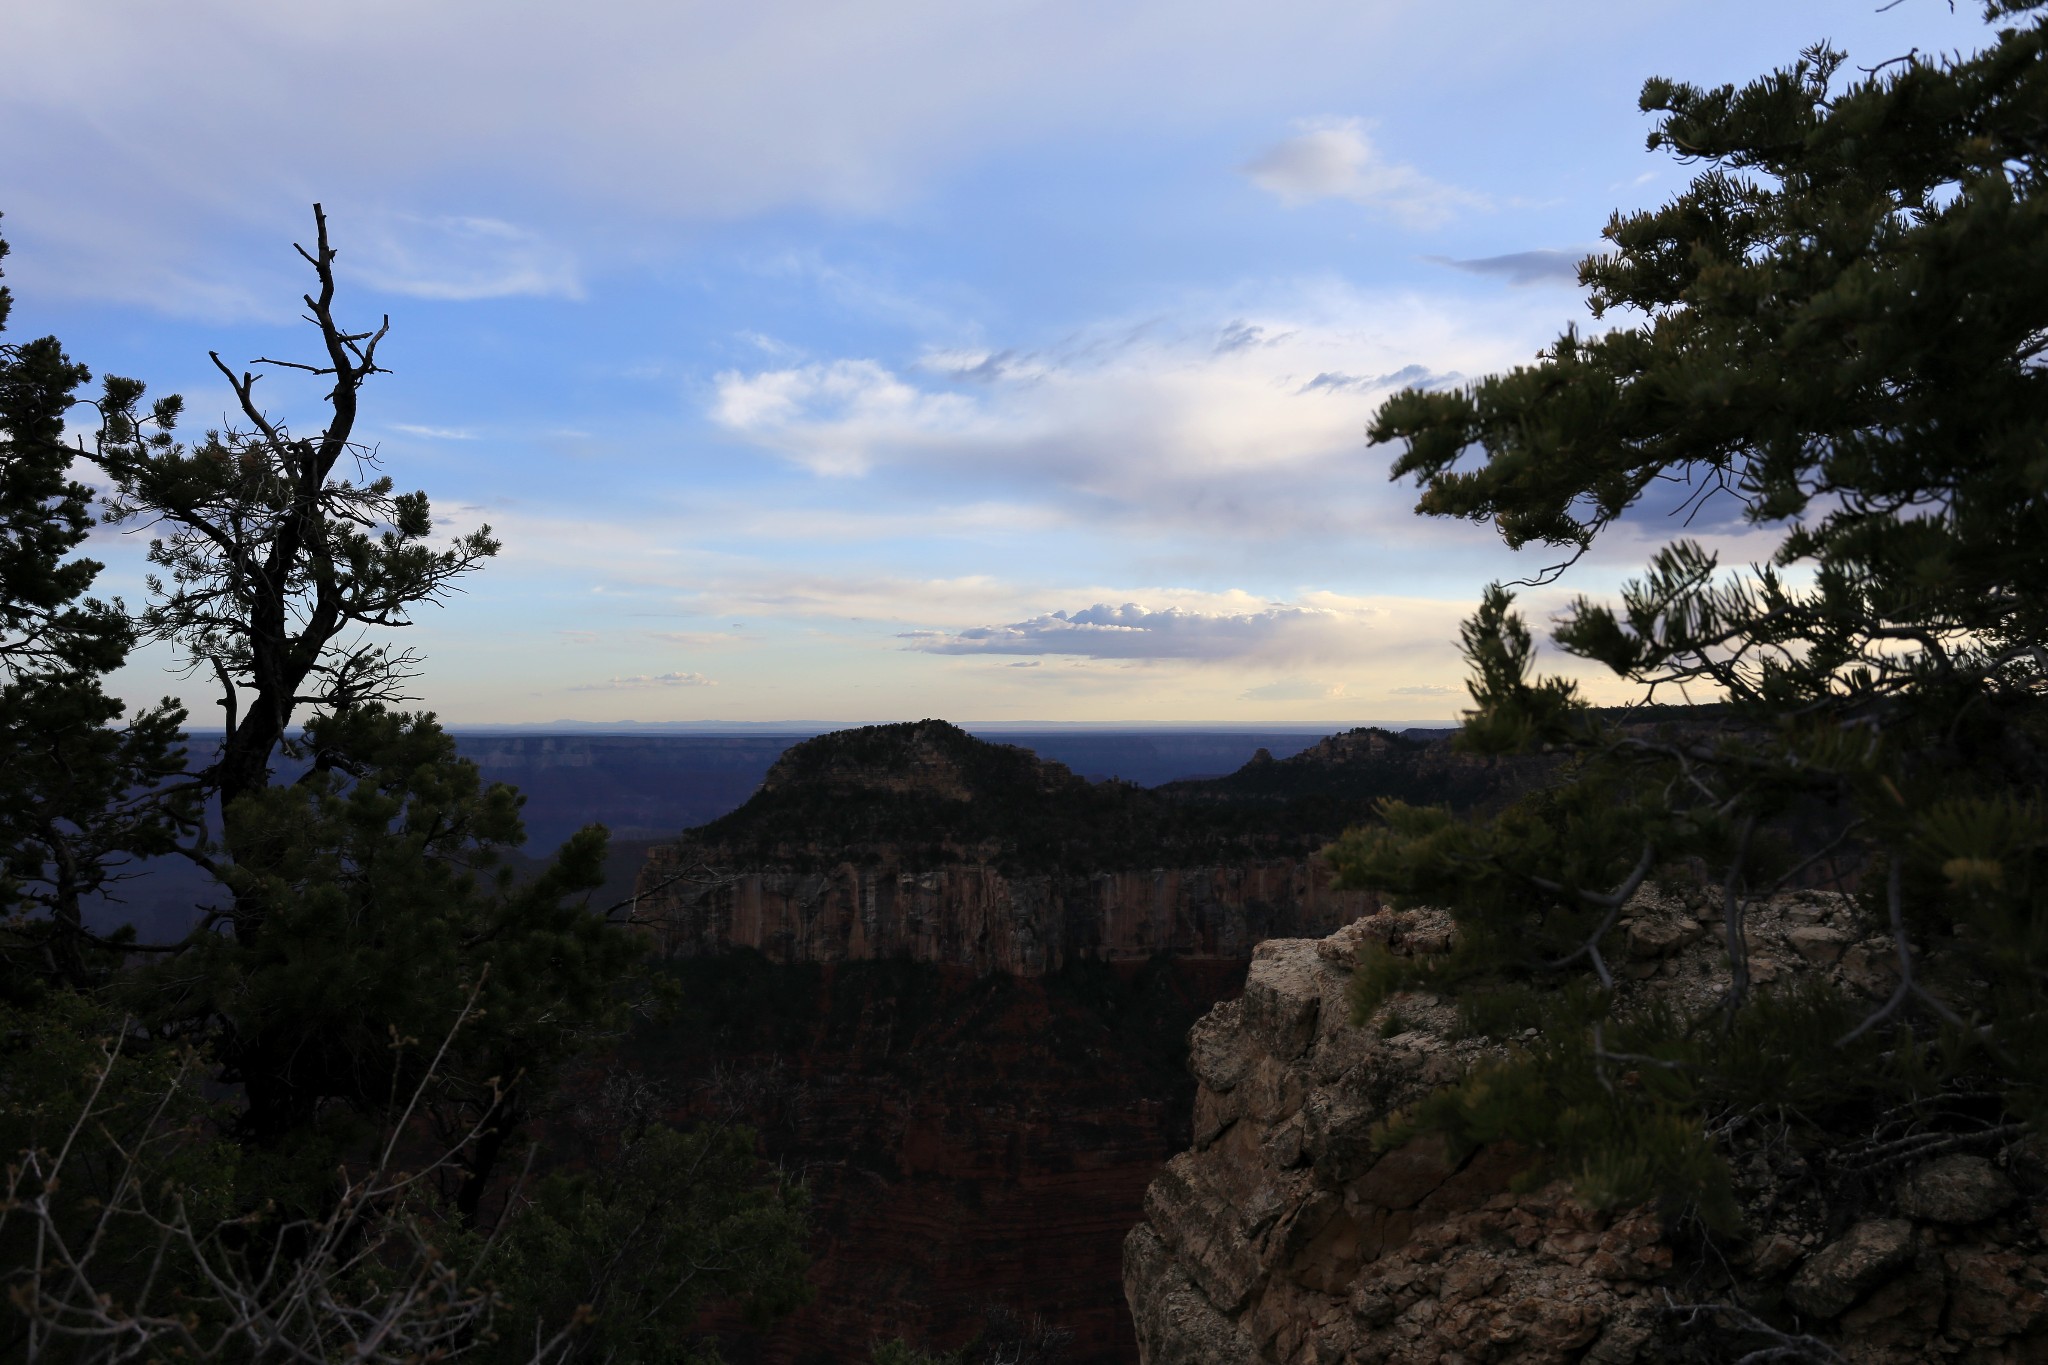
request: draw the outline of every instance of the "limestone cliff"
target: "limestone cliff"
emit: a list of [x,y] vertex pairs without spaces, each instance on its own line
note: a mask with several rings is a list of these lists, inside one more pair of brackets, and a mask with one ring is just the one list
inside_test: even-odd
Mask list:
[[1323,934],[1372,907],[1365,893],[1336,891],[1317,849],[1344,826],[1341,814],[1317,822],[1221,802],[1181,803],[1123,783],[1091,784],[1014,746],[987,744],[941,721],[830,734],[794,747],[776,764],[757,796],[738,811],[651,853],[641,876],[637,920],[648,926],[664,956],[698,956],[749,947],[780,963],[909,959],[985,973],[1038,976],[1084,958],[1137,963],[1158,955],[1246,960],[1256,942],[1277,935]]
[[[2048,1360],[2048,1168],[2031,1142],[1993,1123],[1936,1125],[1929,1114],[1819,1150],[1796,1151],[1760,1124],[1724,1135],[1745,1208],[1745,1235],[1726,1245],[1684,1239],[1649,1207],[1601,1211],[1581,1205],[1562,1182],[1525,1190],[1526,1155],[1496,1145],[1455,1160],[1435,1137],[1380,1151],[1374,1131],[1390,1114],[1512,1041],[1457,1037],[1454,1007],[1430,995],[1398,995],[1364,1028],[1348,1022],[1347,986],[1360,944],[1374,939],[1403,954],[1443,952],[1452,934],[1446,915],[1414,911],[1376,914],[1327,937],[1260,944],[1241,999],[1219,1005],[1190,1033],[1191,1066],[1198,1083],[1191,1149],[1173,1158],[1146,1194],[1145,1217],[1125,1241],[1124,1282],[1145,1365],[1213,1365],[1466,1362],[1835,1361],[1896,1365],[1939,1359],[2002,1365]],[[1763,977],[1824,974],[1842,988],[1880,999],[1890,988],[1890,948],[1842,897],[1805,892],[1756,913],[1750,949]],[[1713,938],[1679,903],[1646,896],[1632,907],[1628,991],[1696,1007],[1726,984]]]
[[[1316,854],[1237,865],[1016,876],[985,864],[966,862],[915,871],[906,869],[885,851],[823,871],[745,870],[706,884],[673,887],[645,899],[660,953],[667,956],[702,956],[739,948],[754,949],[777,963],[823,963],[904,958],[987,973],[1038,977],[1084,957],[1137,963],[1159,955],[1247,960],[1255,943],[1272,936],[1323,932],[1357,917],[1374,902],[1364,893],[1333,890],[1329,866]],[[661,880],[678,862],[676,849],[653,850],[642,883]]]

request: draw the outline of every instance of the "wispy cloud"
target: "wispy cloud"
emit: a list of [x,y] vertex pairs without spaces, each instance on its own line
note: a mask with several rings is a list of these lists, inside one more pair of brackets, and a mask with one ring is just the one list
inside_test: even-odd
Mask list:
[[1400,696],[1413,696],[1432,697],[1453,695],[1455,689],[1445,685],[1430,684],[1405,686],[1390,689],[1389,695]]
[[399,212],[356,226],[351,250],[337,262],[337,269],[385,292],[444,301],[468,301],[515,296],[583,298],[583,289],[573,257],[534,232],[494,218],[459,216],[424,216]]
[[1295,702],[1345,699],[1349,693],[1343,683],[1329,684],[1299,677],[1284,679],[1249,689],[1238,695],[1240,700],[1259,702]]
[[1431,389],[1444,387],[1461,381],[1463,377],[1456,373],[1438,375],[1422,365],[1412,364],[1392,372],[1370,377],[1331,371],[1320,372],[1301,386],[1296,392],[1301,395],[1315,392],[1335,393],[1375,393],[1410,387]]
[[1272,346],[1285,341],[1295,334],[1291,331],[1274,333],[1264,326],[1254,324],[1238,319],[1229,323],[1222,329],[1215,346],[1216,352],[1220,354],[1256,346]]
[[476,433],[467,429],[449,428],[403,423],[392,423],[390,429],[425,439],[449,441],[467,441],[476,439]]
[[672,645],[689,649],[720,649],[748,643],[743,631],[661,631],[649,632],[651,637]]
[[1359,620],[1334,611],[1278,604],[1253,612],[1213,613],[1177,608],[1149,609],[1134,603],[1099,603],[1077,611],[1059,611],[1002,625],[972,627],[951,632],[925,631],[903,633],[910,649],[936,654],[1063,655],[1105,659],[1225,660],[1356,653]]
[[1347,200],[1385,216],[1410,229],[1434,228],[1463,212],[1490,208],[1486,196],[1436,181],[1415,168],[1386,158],[1375,146],[1363,120],[1356,118],[1323,118],[1296,121],[1298,133],[1270,147],[1240,169],[1255,184],[1291,206],[1332,198]]
[[1473,259],[1456,259],[1432,255],[1424,259],[1469,273],[1500,278],[1517,287],[1538,284],[1577,284],[1578,267],[1587,252],[1552,249],[1534,249],[1526,251]]
[[717,686],[716,682],[702,674],[691,672],[667,672],[653,675],[642,674],[611,678],[603,682],[574,685],[567,690],[581,692],[662,689],[668,688]]

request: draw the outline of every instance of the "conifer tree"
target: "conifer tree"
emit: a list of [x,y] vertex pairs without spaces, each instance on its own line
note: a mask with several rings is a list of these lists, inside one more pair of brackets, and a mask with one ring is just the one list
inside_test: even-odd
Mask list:
[[[425,495],[400,494],[353,438],[357,389],[373,373],[382,332],[347,333],[333,320],[334,252],[317,205],[316,292],[305,298],[326,363],[286,365],[333,381],[322,433],[297,438],[253,402],[254,378],[227,369],[251,427],[209,433],[189,450],[174,435],[182,405],[117,376],[103,380],[94,451],[65,446],[65,418],[90,375],[52,339],[0,348],[0,910],[0,1269],[6,1290],[0,1342],[37,1360],[184,1359],[413,1361],[465,1357],[511,1361],[710,1359],[689,1334],[707,1300],[730,1297],[769,1317],[804,1301],[802,1191],[762,1169],[744,1129],[672,1132],[648,1115],[585,1135],[610,1178],[497,1179],[507,1152],[538,1153],[529,1123],[563,1063],[623,1024],[638,942],[586,904],[605,855],[604,829],[584,828],[533,876],[515,878],[504,855],[524,841],[516,791],[483,781],[432,716],[393,710],[417,660],[364,634],[397,625],[496,550],[485,530],[436,548]],[[176,850],[216,875],[221,891],[181,942],[147,945],[88,932],[81,899],[119,875],[124,858]],[[100,682],[143,634],[171,643],[220,684],[229,733],[212,761],[187,774],[177,705],[168,701],[123,727]],[[101,566],[72,555],[93,526],[92,491],[68,470],[89,455],[113,483],[112,513],[153,527],[151,599],[139,616],[83,596]],[[301,760],[302,776],[279,782],[278,757]]]
[[[1517,997],[1554,1027],[1513,1085],[1500,1075],[1438,1109],[1439,1121],[1519,1136],[1634,1198],[1661,1183],[1705,1199],[1714,1179],[1700,1124],[1777,1083],[1843,1099],[1993,1088],[2005,1112],[1972,1121],[2048,1119],[2048,368],[2048,4],[1994,0],[1989,46],[1945,59],[1913,53],[1858,72],[1826,44],[1740,88],[1649,80],[1640,103],[1658,117],[1648,145],[1701,167],[1685,191],[1660,209],[1616,215],[1579,273],[1596,317],[1622,323],[1592,336],[1569,330],[1531,364],[1454,391],[1404,391],[1380,408],[1369,436],[1400,446],[1393,473],[1420,486],[1419,513],[1491,523],[1509,545],[1549,547],[1551,582],[1617,521],[1674,489],[1683,509],[1775,536],[1767,562],[1734,568],[1694,538],[1666,545],[1613,604],[1579,598],[1555,627],[1554,644],[1666,702],[1719,702],[1711,717],[1663,725],[1656,710],[1597,715],[1565,680],[1537,676],[1533,638],[1504,587],[1491,588],[1463,634],[1474,700],[1460,742],[1482,753],[1544,747],[1569,758],[1567,781],[1488,822],[1392,804],[1383,827],[1349,834],[1335,853],[1348,878],[1457,907],[1461,941],[1451,973],[1471,996]],[[1760,898],[1830,862],[1858,868],[1862,899],[1897,942],[1898,987],[1881,1003],[1758,1001],[1746,968],[1744,918]],[[1611,1001],[1614,922],[1645,878],[1701,867],[1720,906],[1733,986],[1712,1021],[1616,1019]],[[1649,1094],[1620,1102],[1593,1086],[1603,1049],[1661,1056]],[[1564,1113],[1609,1115],[1563,1132]],[[1400,983],[1387,968],[1367,993]]]
[[[134,628],[179,650],[188,672],[217,682],[227,731],[211,762],[196,767],[192,787],[219,811],[219,828],[179,848],[220,882],[221,898],[154,968],[127,980],[127,997],[155,1029],[204,1040],[245,1094],[240,1132],[267,1150],[300,1146],[339,1110],[372,1121],[413,1088],[417,1058],[392,1040],[440,1037],[476,989],[485,1002],[438,1066],[432,1104],[448,1133],[474,1133],[460,1148],[458,1206],[470,1218],[551,1068],[611,1018],[636,942],[583,905],[601,875],[606,833],[594,825],[577,834],[538,877],[516,884],[503,855],[524,842],[516,791],[484,785],[431,715],[396,712],[421,660],[385,639],[497,552],[487,526],[436,545],[427,495],[401,492],[356,435],[361,388],[376,374],[389,320],[353,332],[336,317],[336,255],[323,209],[314,205],[314,245],[297,248],[316,278],[303,300],[320,348],[314,361],[259,359],[246,371],[211,357],[237,396],[244,424],[207,432],[189,447],[175,437],[179,400],[146,401],[142,383],[109,377],[100,404],[106,419],[93,457],[112,483],[111,516],[152,531],[150,595]],[[308,375],[326,384],[324,425],[302,436],[256,401],[260,369]],[[279,782],[280,758],[304,764],[303,776]]]
[[[85,901],[117,885],[132,858],[168,852],[193,820],[190,796],[173,788],[185,762],[179,734],[183,711],[168,700],[115,728],[126,708],[105,692],[101,680],[124,661],[136,633],[119,606],[85,596],[102,566],[76,553],[94,524],[91,489],[70,476],[79,452],[65,443],[65,426],[90,371],[68,358],[55,336],[0,345],[0,908],[1,990],[19,990],[38,980],[82,984],[107,969],[106,945],[85,925]],[[4,330],[13,299],[0,285],[0,332]]]

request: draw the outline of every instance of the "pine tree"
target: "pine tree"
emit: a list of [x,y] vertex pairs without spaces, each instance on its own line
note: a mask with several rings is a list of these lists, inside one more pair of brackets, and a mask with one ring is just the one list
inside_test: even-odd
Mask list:
[[[118,376],[102,381],[94,451],[66,446],[64,423],[89,375],[51,339],[0,349],[0,824],[5,922],[0,941],[0,1273],[9,1307],[0,1338],[39,1360],[159,1359],[707,1359],[688,1335],[706,1300],[733,1297],[770,1316],[804,1300],[802,1191],[763,1170],[743,1129],[676,1133],[643,1116],[586,1136],[606,1178],[501,1179],[508,1154],[536,1157],[532,1125],[564,1063],[624,1026],[639,942],[586,903],[600,876],[606,832],[586,827],[533,876],[515,877],[505,855],[524,841],[516,791],[484,782],[431,715],[395,711],[417,659],[365,634],[404,623],[497,549],[483,529],[435,549],[425,494],[400,494],[353,438],[358,388],[374,373],[382,332],[347,333],[333,320],[334,252],[317,205],[316,292],[306,298],[326,363],[287,365],[331,380],[328,423],[316,437],[296,438],[254,404],[252,376],[226,372],[251,426],[178,442],[180,403]],[[215,874],[222,897],[179,943],[145,945],[87,930],[81,899],[118,876],[124,858],[175,851]],[[167,701],[121,729],[100,681],[144,634],[173,644],[221,685],[229,733],[212,762],[186,773],[178,706]],[[92,491],[68,473],[88,453],[113,483],[112,515],[153,527],[151,599],[139,616],[83,596],[101,566],[72,557],[93,526]],[[279,756],[304,761],[296,781],[276,780]]]
[[[82,984],[108,969],[107,944],[85,923],[84,906],[92,896],[116,887],[133,858],[168,852],[193,822],[192,797],[175,783],[185,764],[178,731],[185,713],[169,700],[115,727],[126,708],[105,692],[101,680],[123,662],[136,634],[119,605],[85,596],[102,566],[77,552],[94,525],[91,490],[69,474],[80,453],[65,443],[65,426],[90,371],[68,358],[55,336],[0,345],[0,927],[0,990],[20,991],[39,981]],[[13,299],[0,285],[0,332],[4,330]]]
[[[1616,215],[1579,274],[1596,317],[1623,323],[1593,336],[1569,330],[1534,363],[1454,391],[1404,391],[1378,411],[1370,438],[1402,446],[1393,471],[1422,489],[1418,512],[1493,524],[1508,545],[1552,548],[1551,582],[1621,517],[1676,488],[1688,513],[1729,514],[1777,539],[1768,562],[1732,569],[1694,539],[1668,544],[1612,604],[1579,599],[1556,626],[1554,643],[1662,701],[1718,702],[1683,726],[1590,711],[1569,682],[1536,676],[1534,642],[1507,589],[1495,586],[1464,630],[1474,700],[1460,742],[1483,752],[1546,747],[1571,759],[1567,781],[1489,822],[1393,804],[1382,827],[1349,834],[1335,854],[1349,879],[1458,907],[1464,989],[1517,997],[1554,1027],[1551,1042],[1524,1061],[1518,1115],[1504,1076],[1444,1102],[1435,1117],[1569,1153],[1585,1172],[1621,1170],[1629,1144],[1661,1153],[1624,1191],[1682,1187],[1704,1198],[1702,1118],[1757,1099],[1759,1077],[1818,1096],[1922,1095],[1969,1075],[1999,1092],[2008,1115],[2048,1119],[2048,651],[2048,143],[2048,4],[1997,0],[1990,45],[1949,59],[1910,54],[1848,79],[1844,54],[1816,45],[1792,65],[1736,88],[1650,80],[1641,107],[1659,117],[1648,144],[1701,167],[1685,191],[1658,210]],[[1743,919],[1758,899],[1830,859],[1860,865],[1863,898],[1900,945],[1898,990],[1872,1011],[1823,1000],[1757,1002],[1745,965]],[[1712,1021],[1616,1019],[1608,963],[1616,917],[1643,880],[1691,864],[1721,899],[1733,987]],[[1590,1087],[1602,1047],[1661,1055],[1665,1102],[1620,1105]],[[1970,991],[1935,983],[1914,943],[1954,942]],[[1567,1090],[1615,1120],[1568,1136],[1557,1125]],[[1367,992],[1401,984],[1388,968]],[[1793,827],[1824,832],[1789,846]],[[1654,1141],[1645,1124],[1679,1123]]]

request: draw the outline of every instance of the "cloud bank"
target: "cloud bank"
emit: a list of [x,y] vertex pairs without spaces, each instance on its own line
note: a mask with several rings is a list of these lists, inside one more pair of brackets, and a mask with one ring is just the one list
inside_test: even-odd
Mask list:
[[1384,484],[1385,455],[1367,450],[1363,432],[1380,400],[1402,387],[1438,387],[1516,363],[1558,326],[1555,303],[1535,294],[1516,301],[1504,321],[1501,300],[1478,305],[1355,290],[1321,281],[1268,287],[1256,312],[1239,299],[1194,306],[1172,319],[1103,320],[1050,344],[928,350],[908,364],[860,355],[723,370],[705,401],[708,419],[733,437],[827,479],[916,479],[920,499],[970,504],[1054,506],[1070,518],[1154,529],[1200,527],[1243,539],[1354,534],[1364,526],[1411,522],[1406,498]]
[[1253,659],[1268,660],[1355,654],[1360,619],[1334,611],[1277,604],[1255,612],[1213,613],[1178,608],[1150,609],[1134,603],[1098,603],[1077,611],[1059,611],[1002,625],[978,626],[955,631],[920,631],[903,633],[908,648],[928,653],[958,655],[1065,655],[1099,659],[1216,661]]

